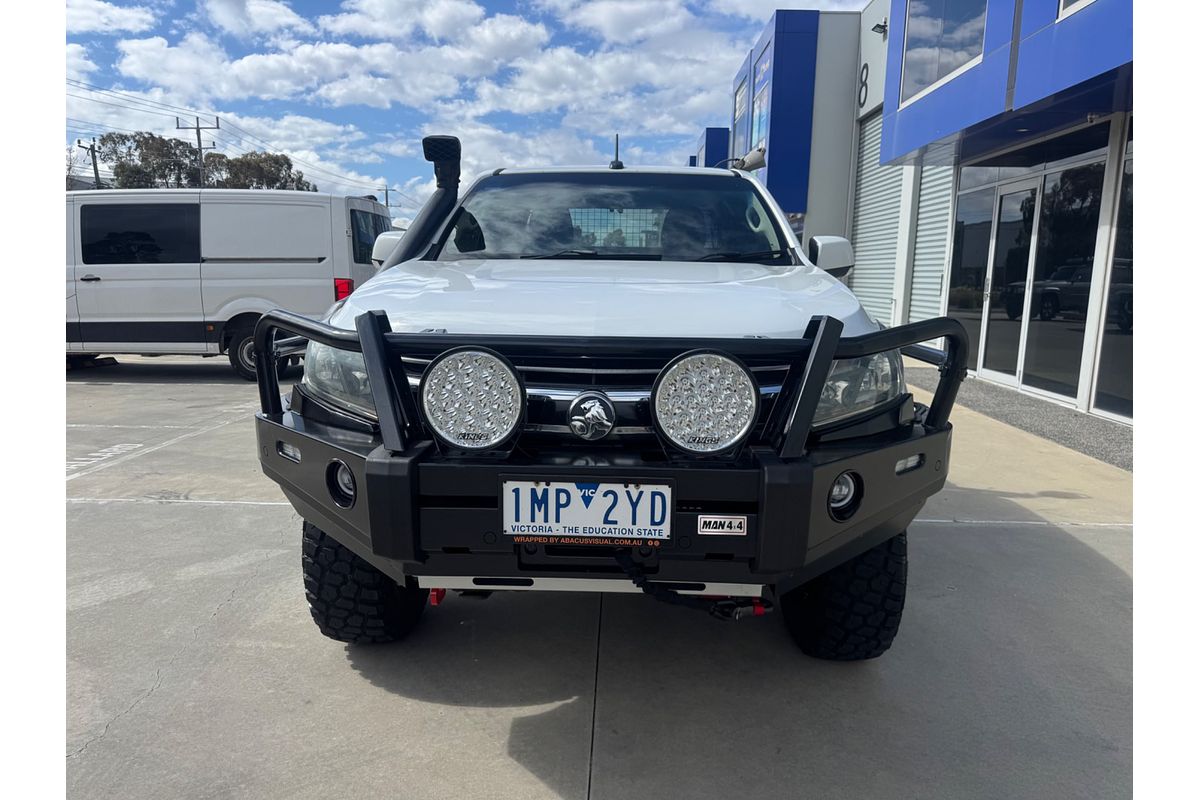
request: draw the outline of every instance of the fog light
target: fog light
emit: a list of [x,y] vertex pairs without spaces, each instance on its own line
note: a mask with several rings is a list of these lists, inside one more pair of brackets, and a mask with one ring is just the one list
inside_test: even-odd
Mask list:
[[923,454],[918,454],[898,460],[895,466],[895,471],[897,475],[911,471],[921,466],[923,462],[924,458]]
[[356,494],[356,482],[353,474],[346,464],[334,459],[327,468],[327,485],[334,502],[341,507],[349,508],[354,505]]
[[828,500],[829,511],[832,517],[839,521],[844,521],[854,514],[860,504],[862,495],[861,480],[855,473],[847,471],[837,476],[830,489]]

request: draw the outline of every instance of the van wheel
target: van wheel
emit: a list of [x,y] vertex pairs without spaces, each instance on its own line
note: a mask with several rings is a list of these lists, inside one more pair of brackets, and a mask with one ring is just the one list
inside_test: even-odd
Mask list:
[[[249,381],[257,381],[256,364],[254,345],[254,328],[237,328],[230,336],[227,352],[231,365],[238,375]],[[278,360],[276,366],[277,375],[282,378],[293,361],[291,357]]]
[[780,597],[781,612],[787,628],[803,652],[816,658],[845,661],[865,660],[877,657],[889,649],[898,631],[906,595],[907,563],[907,542],[905,533],[901,533]]
[[426,604],[428,591],[413,584],[400,585],[306,520],[303,525],[302,560],[305,590],[312,617],[323,635],[335,640],[355,644],[387,643],[403,638],[416,626]]

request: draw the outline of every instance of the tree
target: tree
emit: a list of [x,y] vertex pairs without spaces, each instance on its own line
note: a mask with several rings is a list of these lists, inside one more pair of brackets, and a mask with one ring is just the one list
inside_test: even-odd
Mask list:
[[[196,188],[202,186],[196,147],[183,140],[163,137],[148,132],[122,133],[113,132],[100,137],[97,149],[99,159],[112,167],[116,188]],[[211,152],[204,155],[204,186],[226,188],[295,189],[314,192],[318,187],[305,179],[302,172],[295,170],[289,157],[280,153],[251,152],[232,158],[220,153]]]
[[225,177],[213,184],[225,188],[294,189],[305,191],[316,191],[316,186],[305,179],[302,172],[295,170],[289,157],[283,154],[259,152],[249,152],[240,156],[226,159],[223,165],[226,171]]

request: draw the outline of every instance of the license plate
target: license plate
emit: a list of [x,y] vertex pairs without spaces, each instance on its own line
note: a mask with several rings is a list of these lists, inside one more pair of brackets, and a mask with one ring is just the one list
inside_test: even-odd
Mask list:
[[664,541],[670,539],[671,489],[670,485],[624,483],[503,481],[503,533],[516,537],[553,537],[548,543],[573,543],[596,544],[611,540]]

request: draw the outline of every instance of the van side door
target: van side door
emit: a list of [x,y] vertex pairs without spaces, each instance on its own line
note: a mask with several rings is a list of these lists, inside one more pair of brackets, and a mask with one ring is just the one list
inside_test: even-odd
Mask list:
[[202,295],[205,320],[218,331],[237,316],[260,315],[277,308],[308,316],[321,316],[333,304],[335,288],[329,261],[331,249],[327,196],[303,197],[299,191],[285,194],[302,196],[290,199],[272,191],[205,195],[203,201]]
[[67,352],[82,352],[83,346],[76,293],[75,272],[76,259],[75,210],[74,198],[68,194],[66,201],[66,334]]
[[200,291],[200,210],[197,193],[166,193],[138,199],[115,196],[77,199],[80,259],[75,270],[81,334],[86,352],[148,353],[163,352],[204,352],[205,334]]

